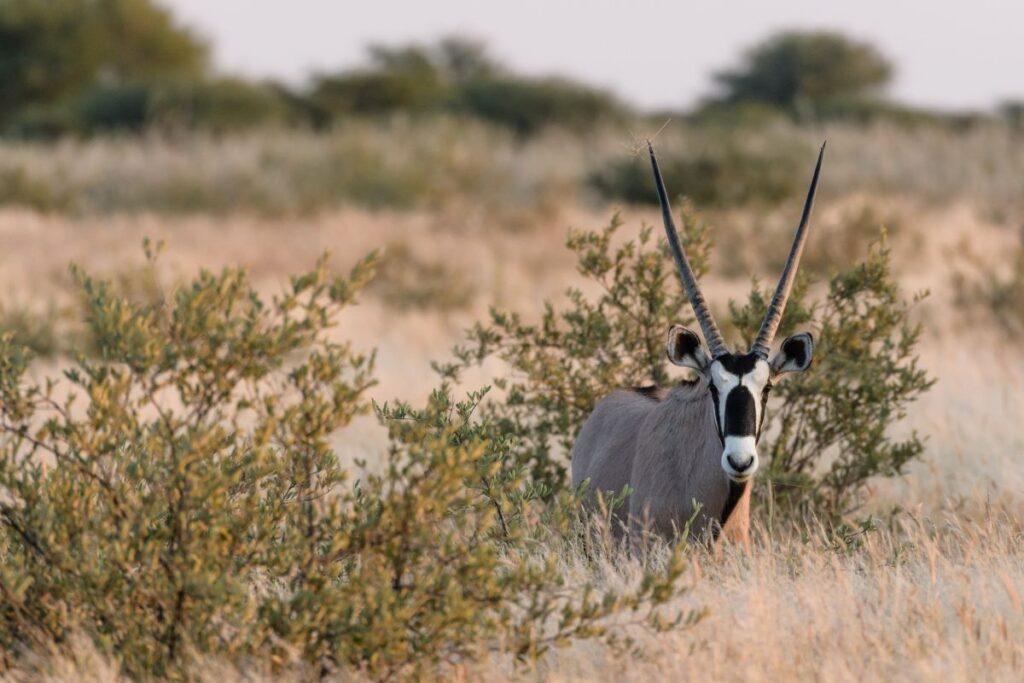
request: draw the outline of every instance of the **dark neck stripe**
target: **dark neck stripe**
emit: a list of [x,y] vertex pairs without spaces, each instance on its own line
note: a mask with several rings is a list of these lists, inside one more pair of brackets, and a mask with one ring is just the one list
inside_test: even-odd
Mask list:
[[714,534],[714,539],[717,540],[722,530],[726,524],[739,501],[750,484],[749,480],[741,483],[732,481],[731,478],[728,482],[728,491],[726,501],[719,519],[719,524],[715,525]]

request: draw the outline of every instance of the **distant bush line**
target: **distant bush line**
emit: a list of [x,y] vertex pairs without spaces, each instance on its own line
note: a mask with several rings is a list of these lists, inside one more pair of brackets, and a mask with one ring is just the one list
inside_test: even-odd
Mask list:
[[[239,212],[267,216],[304,216],[343,206],[426,211],[495,228],[523,229],[549,222],[552,208],[586,204],[602,210],[609,204],[655,204],[644,162],[629,149],[633,139],[626,126],[614,124],[579,132],[548,128],[526,138],[504,126],[453,115],[440,114],[418,118],[353,119],[323,132],[272,127],[228,135],[194,132],[63,140],[60,144],[0,141],[0,207],[18,207],[45,213],[100,215],[146,212],[164,215],[220,215]],[[1024,221],[1024,197],[1018,180],[1024,176],[1024,137],[1003,124],[985,124],[954,133],[944,126],[923,125],[835,123],[812,129],[778,119],[753,127],[732,128],[713,123],[672,122],[658,137],[665,173],[701,209],[771,209],[798,200],[798,179],[804,176],[814,148],[827,136],[833,155],[823,197],[856,193],[909,198],[934,206],[960,202],[973,206],[988,220],[1012,225]],[[174,110],[169,99],[164,110],[170,119]]]
[[[494,59],[483,43],[462,36],[444,37],[428,44],[370,45],[363,65],[317,74],[304,86],[215,74],[209,62],[209,45],[153,0],[15,0],[0,7],[0,135],[16,139],[45,140],[111,133],[195,130],[220,134],[273,124],[324,130],[359,119],[448,115],[466,117],[497,125],[525,138],[553,127],[583,133],[608,124],[637,123],[638,111],[609,91],[564,77],[524,75]],[[883,120],[903,125],[938,124],[956,128],[998,119],[1020,129],[1022,103],[1009,100],[992,113],[945,114],[901,105],[882,96],[894,68],[887,58],[871,45],[835,32],[775,33],[749,49],[733,68],[713,75],[714,94],[689,110],[671,112],[674,117],[735,127],[782,119],[803,124],[835,121],[864,124]]]

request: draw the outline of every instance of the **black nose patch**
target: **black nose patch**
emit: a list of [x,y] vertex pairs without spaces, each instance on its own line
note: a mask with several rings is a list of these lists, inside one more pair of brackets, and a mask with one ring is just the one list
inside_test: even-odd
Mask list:
[[744,386],[737,386],[732,389],[726,398],[725,413],[725,436],[754,436],[756,432],[756,415],[754,398],[749,390]]

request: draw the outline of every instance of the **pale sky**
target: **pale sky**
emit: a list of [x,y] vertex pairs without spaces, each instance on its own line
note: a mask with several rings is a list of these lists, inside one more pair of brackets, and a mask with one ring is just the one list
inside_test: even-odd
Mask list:
[[942,108],[987,108],[1007,98],[1024,99],[1024,0],[976,0],[966,3],[937,0],[866,0],[838,2],[819,0],[732,0],[699,2],[642,0],[519,0],[510,3],[481,0],[364,0],[160,0],[213,42],[215,63],[221,71],[300,82],[311,73],[361,65],[369,43],[427,42],[442,35],[461,34],[486,41],[497,60],[525,73],[566,75],[608,88],[644,108],[688,106],[710,91],[710,73],[735,63],[742,49],[779,29],[835,29],[877,45],[898,67],[890,94],[905,102]]

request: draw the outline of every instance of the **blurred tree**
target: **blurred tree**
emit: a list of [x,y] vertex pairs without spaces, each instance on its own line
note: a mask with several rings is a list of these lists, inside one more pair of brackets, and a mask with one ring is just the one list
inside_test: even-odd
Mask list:
[[997,111],[998,116],[1008,124],[1013,129],[1019,131],[1024,131],[1024,100],[1008,100],[1003,102],[998,106]]
[[626,109],[617,99],[604,91],[561,78],[532,78],[515,75],[491,58],[482,43],[462,37],[448,37],[430,45],[370,46],[368,67],[357,70],[322,76],[316,81],[308,99],[314,122],[321,125],[352,115],[371,116],[396,112],[453,111],[489,120],[508,127],[522,135],[532,134],[550,124],[583,131],[601,121],[623,119]]
[[456,89],[467,82],[499,72],[500,68],[487,54],[484,44],[467,38],[455,36],[444,38],[431,45],[414,44],[396,47],[377,45],[369,47],[369,64],[366,68],[321,76],[316,81],[309,98],[316,122],[322,124],[346,115],[376,115],[397,110],[418,111],[448,107],[454,100]]
[[482,42],[467,38],[455,36],[444,38],[439,41],[434,51],[435,61],[440,67],[448,79],[456,83],[464,83],[477,78],[492,76],[503,71],[502,67],[488,55],[486,47]]
[[95,0],[84,4],[93,7],[105,42],[100,65],[100,76],[116,82],[170,76],[200,77],[206,72],[208,53],[206,45],[188,29],[176,23],[169,11],[150,0]]
[[413,45],[394,47],[375,45],[369,48],[370,62],[376,70],[392,72],[433,72],[441,80],[454,84],[465,82],[472,79],[490,75],[504,70],[487,53],[486,47],[482,42],[462,36],[447,36],[430,45]]
[[817,116],[825,106],[834,108],[837,104],[872,98],[891,78],[893,70],[892,64],[871,45],[855,41],[837,33],[824,32],[783,32],[750,49],[738,67],[718,73],[715,78],[723,91],[721,100],[729,103],[762,102],[779,107],[799,116],[809,115]]
[[473,79],[460,89],[460,108],[477,117],[507,126],[520,135],[533,135],[546,126],[557,126],[580,132],[587,130],[600,123],[625,120],[627,108],[610,93],[563,78],[532,78],[499,75]]
[[398,110],[415,111],[436,107],[445,100],[449,91],[431,68],[413,68],[406,70],[389,71],[368,69],[318,77],[309,96],[309,108],[316,124],[322,125],[349,115],[379,115]]
[[76,102],[74,118],[77,129],[86,133],[109,130],[138,131],[154,126],[164,129],[200,129],[219,133],[283,121],[286,117],[287,106],[280,93],[270,86],[229,78],[212,79],[156,79],[144,83],[134,82],[123,85],[100,86],[88,89]]
[[4,0],[0,5],[0,120],[25,107],[50,105],[77,94],[87,87],[99,84],[114,85],[158,77],[196,77],[202,75],[207,65],[207,46],[192,32],[176,23],[169,11],[150,0]]

